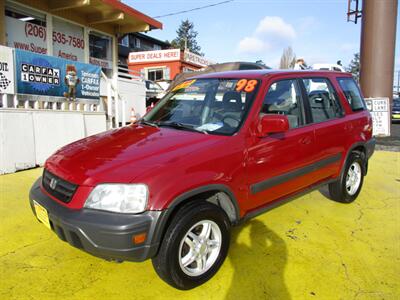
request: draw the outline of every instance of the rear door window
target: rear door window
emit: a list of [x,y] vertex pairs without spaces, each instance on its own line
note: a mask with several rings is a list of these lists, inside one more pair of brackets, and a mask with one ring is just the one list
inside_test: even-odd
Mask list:
[[338,82],[345,96],[353,111],[358,111],[367,109],[366,108],[366,106],[359,89],[357,84],[356,83],[353,78],[338,78]]
[[343,111],[341,106],[337,95],[334,89],[327,78],[303,78],[302,81],[304,85],[306,93],[308,97],[309,104],[312,117],[314,123],[324,122],[325,121],[343,116]]

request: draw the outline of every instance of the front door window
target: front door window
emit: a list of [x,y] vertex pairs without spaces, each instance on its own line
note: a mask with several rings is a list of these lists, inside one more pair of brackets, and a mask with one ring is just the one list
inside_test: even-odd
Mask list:
[[273,83],[270,87],[265,97],[262,108],[261,113],[264,114],[277,114],[286,115],[288,119],[290,128],[296,128],[301,126],[305,124],[304,111],[302,104],[300,100],[301,94],[296,80],[292,79],[283,80]]

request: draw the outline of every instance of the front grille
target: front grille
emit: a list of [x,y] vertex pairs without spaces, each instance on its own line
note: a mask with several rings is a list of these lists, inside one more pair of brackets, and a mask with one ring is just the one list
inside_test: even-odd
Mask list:
[[42,180],[42,184],[44,188],[48,193],[64,203],[68,203],[71,201],[74,194],[77,188],[77,185],[71,183],[66,181],[44,169]]

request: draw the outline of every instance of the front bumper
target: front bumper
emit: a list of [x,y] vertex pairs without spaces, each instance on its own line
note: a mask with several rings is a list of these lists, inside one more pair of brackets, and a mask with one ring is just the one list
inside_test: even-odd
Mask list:
[[[32,186],[29,196],[30,204],[34,214],[35,212],[33,201],[37,202],[47,210],[51,228],[58,236],[62,240],[77,248],[81,249],[95,256],[111,260],[117,260],[142,261],[154,256],[157,252],[166,218],[166,210],[162,211],[149,211],[139,214],[124,214],[93,210],[91,209],[71,210],[61,205],[42,192],[40,185],[41,177]],[[145,232],[147,237],[144,243],[135,246],[132,240],[133,236],[137,235]]]

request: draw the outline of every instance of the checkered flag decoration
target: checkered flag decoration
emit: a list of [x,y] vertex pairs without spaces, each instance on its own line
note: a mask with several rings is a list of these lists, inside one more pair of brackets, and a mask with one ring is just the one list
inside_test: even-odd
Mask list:
[[7,89],[7,88],[11,82],[12,81],[8,80],[4,74],[0,72],[0,92],[1,92]]

